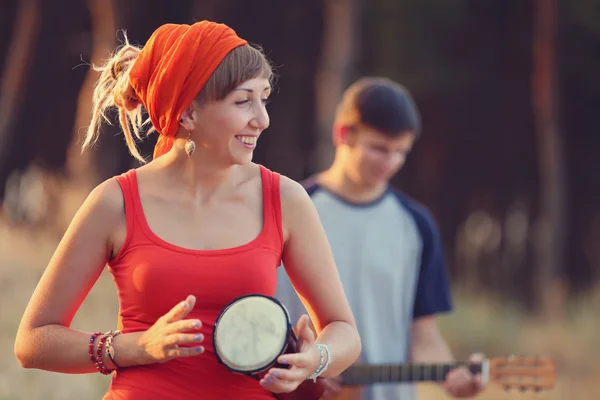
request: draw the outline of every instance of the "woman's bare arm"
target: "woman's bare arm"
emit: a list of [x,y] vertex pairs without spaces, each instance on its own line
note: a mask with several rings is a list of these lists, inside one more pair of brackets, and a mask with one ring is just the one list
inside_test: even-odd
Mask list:
[[281,192],[284,233],[286,241],[283,256],[283,263],[290,280],[309,312],[318,333],[317,342],[327,344],[331,351],[333,361],[322,377],[333,377],[338,375],[357,359],[362,349],[354,318],[346,298],[328,240],[312,201],[302,186],[286,177],[281,176]]
[[[75,313],[100,275],[110,255],[109,238],[115,227],[124,222],[122,193],[116,180],[112,179],[103,183],[92,191],[75,216],[60,243],[36,288],[22,318],[17,335],[15,346],[15,353],[22,367],[70,373],[87,373],[97,371],[88,356],[88,345],[90,334],[69,328]],[[126,355],[126,350],[122,350],[120,357],[124,361],[134,362],[135,354]]]
[[[91,373],[97,371],[88,354],[88,345],[91,334],[71,329],[70,325],[77,310],[100,275],[112,252],[111,238],[114,229],[124,223],[124,208],[122,192],[116,179],[109,179],[93,190],[77,213],[60,243],[35,290],[25,312],[19,327],[15,344],[15,355],[24,368],[33,368],[66,373]],[[179,344],[201,343],[203,339],[202,335],[186,332],[200,328],[201,321],[193,319],[184,319],[195,306],[195,297],[189,296],[159,319],[146,331],[118,335],[113,341],[116,362],[122,367],[162,362],[179,357],[196,356],[203,353],[202,346],[181,348]],[[107,368],[115,368],[110,359],[103,357]]]

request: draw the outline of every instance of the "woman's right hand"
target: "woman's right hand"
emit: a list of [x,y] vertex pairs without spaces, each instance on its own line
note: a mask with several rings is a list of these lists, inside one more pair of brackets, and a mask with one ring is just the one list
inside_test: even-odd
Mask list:
[[[139,362],[140,365],[165,362],[174,358],[194,356],[204,353],[204,347],[199,345],[204,339],[204,335],[200,333],[186,333],[192,330],[198,331],[202,325],[201,321],[194,319],[183,319],[188,315],[195,305],[196,299],[193,295],[189,295],[183,302],[178,304],[167,313],[158,319],[155,324],[141,335],[137,341],[141,350],[141,354]],[[188,345],[193,344],[196,346],[184,347],[180,345]]]

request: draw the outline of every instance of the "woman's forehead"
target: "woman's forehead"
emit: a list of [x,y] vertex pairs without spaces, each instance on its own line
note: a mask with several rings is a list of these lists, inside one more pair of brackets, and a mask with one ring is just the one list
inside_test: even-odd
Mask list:
[[250,92],[262,92],[271,90],[271,85],[268,79],[260,77],[254,78],[246,81],[240,84],[235,90],[240,90]]

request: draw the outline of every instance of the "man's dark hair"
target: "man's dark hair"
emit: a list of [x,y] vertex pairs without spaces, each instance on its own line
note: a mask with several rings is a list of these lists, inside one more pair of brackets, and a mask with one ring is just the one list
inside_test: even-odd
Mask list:
[[421,130],[421,124],[419,112],[416,105],[409,92],[401,85],[387,78],[379,77],[366,77],[358,80],[345,91],[336,113],[336,123],[347,125],[351,127],[359,124],[363,124],[375,129],[389,136],[398,136],[410,132],[418,136]]

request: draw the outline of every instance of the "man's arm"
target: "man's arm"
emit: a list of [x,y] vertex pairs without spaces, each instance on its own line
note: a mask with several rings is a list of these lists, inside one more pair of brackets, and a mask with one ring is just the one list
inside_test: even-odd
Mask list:
[[411,340],[410,345],[410,360],[415,363],[449,363],[454,361],[453,357],[446,341],[442,336],[439,330],[435,316],[425,316],[414,320],[412,324]]
[[[423,240],[423,247],[421,263],[417,285],[411,330],[410,355],[411,361],[417,363],[450,363],[454,361],[448,345],[439,330],[435,319],[438,314],[452,311],[451,293],[440,232],[433,217],[427,210],[417,207],[413,207],[413,214]],[[444,384],[447,393],[456,398],[465,398],[474,396],[484,389],[480,375],[474,376],[464,367],[452,369],[446,377]],[[472,356],[470,362],[481,362],[484,356],[478,354]]]
[[[415,363],[452,363],[454,360],[447,343],[440,333],[434,316],[424,316],[413,321],[412,328],[412,336],[410,346],[410,353],[411,361]],[[482,382],[480,374],[474,376],[464,367],[454,369],[447,375],[443,385],[448,394],[455,398],[470,398],[476,395],[485,389],[485,384]],[[476,363],[481,363],[483,360],[483,355],[479,354],[475,354],[470,357],[470,361]]]

